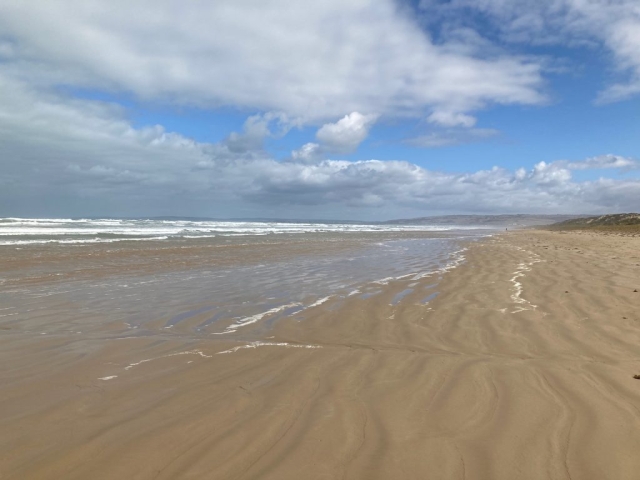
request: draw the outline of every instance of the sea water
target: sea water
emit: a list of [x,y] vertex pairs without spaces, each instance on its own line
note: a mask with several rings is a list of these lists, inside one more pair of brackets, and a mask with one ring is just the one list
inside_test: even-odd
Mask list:
[[[102,335],[237,335],[256,325],[269,326],[285,317],[303,318],[310,308],[330,308],[336,301],[356,295],[364,300],[380,293],[384,285],[401,280],[412,281],[453,268],[464,260],[464,243],[490,234],[488,230],[432,225],[400,225],[331,223],[227,222],[182,220],[123,220],[15,219],[0,219],[0,325],[4,330],[53,335],[93,332]],[[400,303],[406,295],[399,295],[392,302]]]

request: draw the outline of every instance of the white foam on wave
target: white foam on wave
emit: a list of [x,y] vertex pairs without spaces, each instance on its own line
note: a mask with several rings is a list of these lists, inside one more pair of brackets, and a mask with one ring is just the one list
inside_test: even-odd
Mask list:
[[466,247],[453,252],[449,256],[450,260],[443,266],[437,269],[417,274],[411,280],[419,280],[426,277],[436,274],[442,274],[447,273],[456,268],[465,262],[466,258],[467,257],[463,254],[469,249]]
[[519,263],[510,280],[513,285],[512,293],[510,298],[518,306],[510,313],[517,313],[529,310],[534,310],[538,307],[526,299],[522,297],[523,291],[523,286],[519,279],[525,276],[526,272],[531,271],[533,265],[536,263],[542,262],[539,255],[533,252],[529,251],[517,246],[513,247],[529,255],[529,262],[523,261]]
[[186,351],[174,353],[148,359],[144,359],[140,361],[133,363],[129,364],[128,366],[124,367],[124,370],[129,370],[136,366],[149,362],[160,359],[165,358],[176,356],[187,355],[196,355],[200,356],[204,358],[210,358],[213,356],[204,354],[201,350],[191,350],[190,351]]
[[254,349],[259,347],[268,346],[276,346],[288,348],[295,348],[314,349],[323,348],[319,345],[297,344],[293,344],[285,342],[268,342],[256,341],[248,344],[234,347],[228,350],[222,351],[216,354],[223,354],[234,353],[240,350],[245,349]]
[[276,307],[264,312],[256,314],[252,316],[243,318],[238,320],[232,324],[227,327],[223,332],[218,332],[212,333],[217,335],[231,333],[235,332],[238,329],[247,325],[253,324],[263,319],[264,317],[269,316],[287,309],[297,307],[302,305],[299,303],[291,303]]
[[454,252],[449,256],[454,258],[450,261],[443,267],[437,270],[436,273],[446,273],[456,268],[466,261],[466,257],[464,254],[469,248],[465,247]]
[[416,275],[416,274],[417,273],[413,272],[412,273],[404,274],[399,276],[393,277],[387,277],[377,280],[371,282],[372,284],[387,285],[391,282],[394,281],[402,280],[409,277]]
[[213,335],[221,335],[235,332],[238,329],[245,326],[256,323],[264,318],[284,311],[290,308],[303,307],[295,311],[305,310],[319,306],[331,299],[334,295],[330,295],[319,299],[313,303],[305,307],[300,303],[291,303],[272,308],[272,309],[247,317],[242,318],[225,328],[225,330],[221,332],[212,332]]
[[[154,237],[132,238],[103,238],[81,239],[49,239],[27,240],[0,240],[0,245],[4,245],[8,246],[13,245],[26,245],[49,244],[84,244],[107,243],[112,243],[124,241],[142,241],[161,240],[165,240],[169,238],[168,236],[158,236]],[[0,239],[3,233],[0,229]]]
[[383,285],[387,285],[392,281],[397,279],[394,277],[387,277],[385,278],[371,282],[371,283],[376,284]]
[[316,307],[328,301],[333,296],[328,296],[318,300],[307,307],[305,308],[311,308]]
[[414,232],[447,231],[459,229],[475,229],[467,226],[412,225],[353,224],[345,223],[321,223],[253,222],[173,220],[77,219],[38,219],[0,218],[0,245],[22,245],[52,243],[107,243],[126,240],[164,240],[170,238],[203,238],[221,236],[261,235],[291,233],[354,232]]

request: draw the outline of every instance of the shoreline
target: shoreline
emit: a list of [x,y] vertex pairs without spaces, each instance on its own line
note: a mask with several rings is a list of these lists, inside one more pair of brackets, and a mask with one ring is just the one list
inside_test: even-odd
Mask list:
[[632,377],[640,372],[640,292],[640,238],[589,233],[525,230],[503,233],[467,245],[466,261],[441,277],[416,279],[413,290],[394,302],[413,280],[380,285],[381,293],[369,298],[351,297],[323,302],[310,310],[303,321],[283,317],[259,338],[140,337],[105,340],[0,336],[0,450],[0,478],[437,478],[504,479],[527,478],[634,479],[640,467],[640,382]]

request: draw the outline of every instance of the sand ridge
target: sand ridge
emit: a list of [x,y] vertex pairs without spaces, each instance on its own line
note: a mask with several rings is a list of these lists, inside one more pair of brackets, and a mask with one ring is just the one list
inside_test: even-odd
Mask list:
[[[0,336],[0,478],[65,478],[360,479],[637,479],[640,465],[640,382],[632,377],[640,372],[640,279],[640,237],[522,230],[468,245],[465,262],[453,270],[422,279],[394,305],[393,300],[412,280],[382,285],[380,294],[364,299],[358,296],[329,300],[308,311],[304,321],[284,317],[258,341],[267,346],[252,349],[244,338],[131,338],[103,343],[59,337]],[[242,334],[260,332],[258,321]],[[422,301],[436,290],[439,294],[426,304]],[[292,345],[322,348],[288,348]]]

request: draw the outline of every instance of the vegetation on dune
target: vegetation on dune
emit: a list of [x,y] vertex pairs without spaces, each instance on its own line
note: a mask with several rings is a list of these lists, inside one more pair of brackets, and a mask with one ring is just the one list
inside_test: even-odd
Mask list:
[[628,231],[636,232],[640,230],[640,213],[623,213],[621,214],[611,214],[585,218],[579,218],[568,220],[551,225],[550,228],[556,230],[581,229]]

